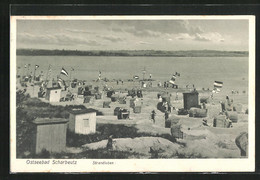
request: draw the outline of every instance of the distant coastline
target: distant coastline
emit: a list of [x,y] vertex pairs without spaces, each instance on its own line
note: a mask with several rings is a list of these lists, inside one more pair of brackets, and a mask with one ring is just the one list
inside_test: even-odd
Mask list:
[[130,56],[128,57],[135,56],[141,56],[162,57],[248,57],[248,51],[227,51],[207,50],[197,50],[177,51],[173,51],[151,50],[113,50],[109,51],[95,50],[84,51],[74,50],[55,50],[33,49],[17,49],[16,54],[22,56],[127,56],[125,57]]

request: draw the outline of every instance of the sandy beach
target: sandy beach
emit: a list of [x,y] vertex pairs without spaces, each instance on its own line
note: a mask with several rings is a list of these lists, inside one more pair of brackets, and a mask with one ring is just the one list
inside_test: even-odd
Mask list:
[[[177,139],[177,142],[185,144],[185,147],[178,147],[176,151],[177,152],[186,156],[193,156],[194,154],[198,156],[212,158],[240,158],[240,151],[235,142],[235,138],[242,132],[248,132],[248,115],[244,113],[248,107],[247,100],[247,93],[233,94],[234,95],[228,94],[234,100],[234,104],[242,104],[242,110],[238,115],[238,122],[232,124],[233,128],[227,128],[213,127],[213,120],[221,111],[220,101],[224,101],[227,94],[222,92],[213,95],[213,100],[210,96],[213,92],[205,90],[198,89],[199,94],[199,98],[204,97],[209,97],[209,103],[206,106],[208,110],[208,115],[204,118],[199,118],[189,117],[189,115],[178,115],[176,110],[171,112],[169,116],[176,116],[180,118],[181,130],[183,133],[183,139]],[[113,89],[116,93],[126,97],[126,104],[119,104],[119,102],[111,102],[110,108],[103,108],[103,102],[112,100],[106,96],[106,92],[102,90],[101,91],[101,99],[92,98],[89,103],[78,102],[77,99],[71,101],[50,103],[55,106],[78,105],[83,105],[87,108],[92,108],[102,112],[103,115],[98,115],[96,122],[97,124],[119,124],[134,127],[141,133],[148,133],[156,135],[161,134],[166,134],[171,135],[171,128],[165,128],[165,122],[164,113],[158,110],[156,107],[158,100],[157,93],[168,92],[169,96],[171,93],[171,104],[175,109],[179,109],[183,108],[183,97],[182,93],[191,91],[191,89],[178,89],[158,87],[153,87],[141,88],[143,93],[143,98],[139,98],[141,105],[141,113],[134,113],[132,108],[130,108],[130,99],[133,97],[127,96],[127,90],[134,88],[140,88],[139,82],[126,82],[117,84],[116,82],[87,82],[86,85],[99,86],[100,90],[105,85]],[[129,119],[123,120],[118,120],[116,116],[113,114],[116,107],[126,108],[130,111],[130,115]],[[39,86],[33,87],[29,85],[26,89],[29,94],[33,97],[36,97],[39,90]],[[156,111],[155,123],[152,123],[151,114],[152,109]],[[70,92],[77,94],[77,88],[69,88]],[[202,126],[202,120],[207,119],[208,126]],[[90,147],[99,146],[97,141],[95,145],[89,145]],[[62,91],[62,96],[66,95],[67,91]],[[40,98],[41,101],[48,102],[45,98]],[[132,149],[137,148],[133,142],[132,144]],[[178,92],[178,99],[176,99],[176,92]],[[146,155],[141,157],[147,157],[147,153]],[[118,149],[120,151],[124,149]]]

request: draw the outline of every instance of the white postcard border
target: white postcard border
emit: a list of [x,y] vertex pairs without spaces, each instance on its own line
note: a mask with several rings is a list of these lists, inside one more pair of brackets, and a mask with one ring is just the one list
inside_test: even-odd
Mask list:
[[[98,172],[238,172],[255,171],[255,17],[246,15],[247,16],[236,15],[224,16],[220,15],[218,16],[11,16],[10,35],[10,86],[10,169],[11,173],[26,172],[79,172],[83,173]],[[52,164],[53,161],[62,160],[62,159],[50,159],[50,164],[28,164],[29,161],[33,161],[37,159],[17,159],[16,156],[16,21],[21,19],[26,20],[74,20],[134,20],[149,20],[153,19],[162,20],[185,19],[189,20],[194,19],[204,20],[209,19],[225,19],[229,20],[234,19],[242,19],[249,20],[249,106],[249,117],[248,122],[249,128],[248,132],[249,136],[249,153],[248,158],[238,159],[73,159],[77,163],[64,165],[58,164]],[[109,164],[97,165],[93,165],[94,161],[99,162],[106,162]],[[68,161],[74,161],[70,159],[63,159]]]

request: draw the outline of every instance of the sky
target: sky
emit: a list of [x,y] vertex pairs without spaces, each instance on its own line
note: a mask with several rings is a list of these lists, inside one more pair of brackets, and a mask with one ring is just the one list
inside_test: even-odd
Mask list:
[[54,49],[77,50],[167,50],[171,51],[184,50],[206,50],[241,51],[248,51],[249,29],[248,20],[17,20],[17,48],[34,49]]

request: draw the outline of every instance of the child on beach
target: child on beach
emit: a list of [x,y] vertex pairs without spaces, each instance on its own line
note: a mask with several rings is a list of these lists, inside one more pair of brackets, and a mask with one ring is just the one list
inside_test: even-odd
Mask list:
[[154,110],[151,112],[151,118],[153,122],[154,125],[155,123],[155,116],[156,114]]

